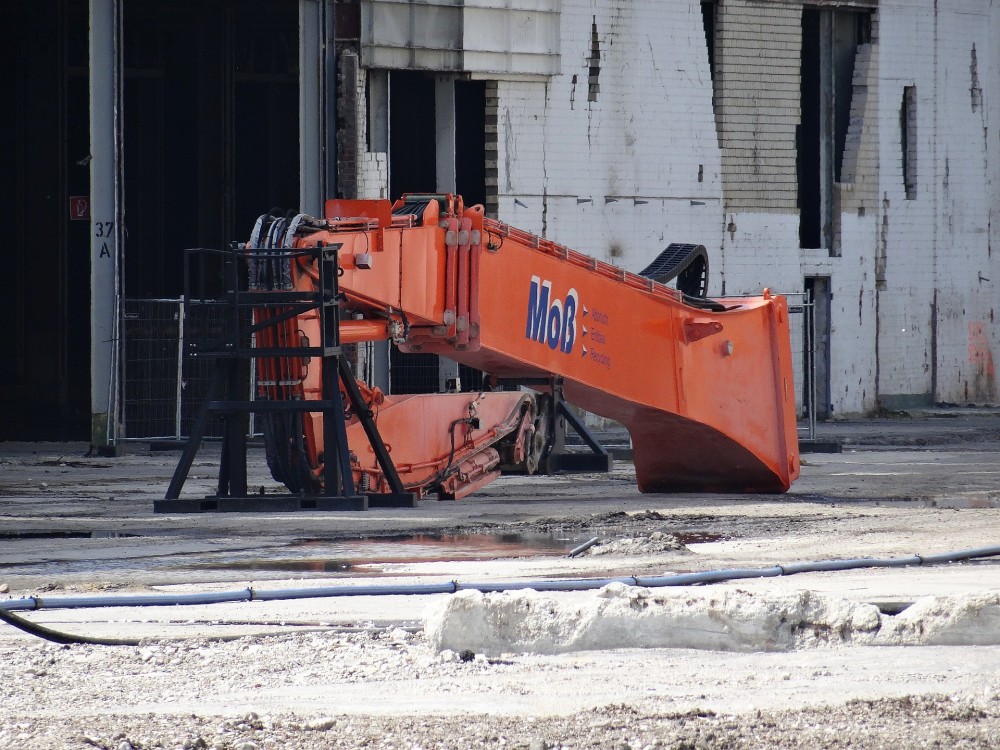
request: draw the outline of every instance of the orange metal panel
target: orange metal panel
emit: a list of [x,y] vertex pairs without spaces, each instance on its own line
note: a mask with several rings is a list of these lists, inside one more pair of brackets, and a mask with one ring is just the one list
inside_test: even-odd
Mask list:
[[[518,426],[525,394],[516,392],[425,394],[385,397],[384,403],[376,409],[376,423],[403,484],[409,489],[422,493],[431,482],[442,481],[442,475],[464,471],[473,475],[465,477],[470,483],[490,474],[498,462],[496,451],[489,447],[499,438],[508,434]],[[377,491],[386,491],[378,464],[360,423],[348,425],[348,441],[353,451],[352,464],[358,479]],[[475,415],[480,426],[472,426],[467,420]],[[460,497],[468,492],[454,491],[450,494]]]

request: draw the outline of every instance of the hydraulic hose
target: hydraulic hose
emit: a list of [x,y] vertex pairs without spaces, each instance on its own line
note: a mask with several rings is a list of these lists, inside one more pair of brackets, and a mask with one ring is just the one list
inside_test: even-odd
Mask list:
[[382,596],[448,594],[464,590],[474,590],[486,593],[528,589],[548,592],[596,590],[613,583],[650,588],[696,585],[744,579],[775,577],[811,572],[829,572],[871,568],[896,568],[946,563],[1000,555],[1000,545],[928,555],[914,555],[897,558],[862,558],[805,562],[759,568],[735,568],[649,577],[631,576],[611,578],[555,579],[503,582],[478,582],[464,583],[457,581],[425,584],[347,585],[308,588],[264,590],[251,587],[231,591],[178,594],[167,593],[126,595],[29,597],[0,601],[0,611],[10,612],[49,609],[85,609],[90,608],[195,605],[251,601],[270,601],[357,596]]
[[86,644],[91,645],[124,646],[136,646],[140,644],[141,640],[128,638],[106,638],[77,635],[54,630],[14,614],[9,611],[0,608],[0,620],[12,626],[37,637],[64,645]]

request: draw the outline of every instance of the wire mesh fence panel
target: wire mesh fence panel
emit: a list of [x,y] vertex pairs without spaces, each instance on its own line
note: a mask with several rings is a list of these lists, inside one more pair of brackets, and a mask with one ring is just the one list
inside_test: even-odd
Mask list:
[[122,301],[123,407],[124,435],[126,439],[179,438],[178,410],[180,337],[182,307],[179,300],[143,300],[127,299]]
[[439,359],[437,355],[424,353],[403,353],[393,348],[390,353],[390,378],[391,392],[395,394],[412,394],[433,393],[439,391]]
[[473,392],[482,390],[485,377],[485,372],[466,365],[459,364],[459,373],[462,390]]
[[[181,428],[185,436],[189,435],[208,391],[217,359],[213,357],[189,357],[184,358],[181,406]],[[198,345],[198,351],[211,348],[212,343],[222,341],[228,333],[229,317],[232,313],[228,305],[221,303],[200,303],[190,305],[186,310],[187,318],[186,335],[189,341]],[[211,414],[204,435],[208,437],[221,437],[223,433],[222,418],[217,414]],[[249,394],[249,372],[241,371],[241,394]]]
[[[131,300],[122,302],[123,384],[122,409],[126,440],[183,439],[189,436],[209,388],[216,360],[210,357],[187,357],[187,341],[198,343],[199,349],[226,336],[228,308],[222,304],[202,303],[185,307],[181,300]],[[222,437],[221,417],[211,415],[205,433],[205,437]],[[250,372],[241,372],[242,392],[250,396]]]
[[[391,347],[389,357],[391,394],[418,394],[435,393],[441,390],[440,367],[440,358],[437,354],[419,353],[403,353]],[[487,374],[473,367],[458,363],[458,373],[462,391],[475,392],[482,390]],[[506,386],[515,390],[517,386]]]

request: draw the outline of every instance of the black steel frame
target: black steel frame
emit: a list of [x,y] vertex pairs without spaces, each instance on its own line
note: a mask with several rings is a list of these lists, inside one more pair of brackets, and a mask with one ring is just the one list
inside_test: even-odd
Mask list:
[[[225,304],[229,310],[227,334],[223,339],[200,344],[189,340],[187,356],[215,359],[212,380],[163,500],[154,501],[154,513],[220,511],[365,510],[371,507],[415,507],[416,495],[405,490],[343,352],[340,340],[339,244],[289,251],[266,250],[268,260],[296,260],[304,256],[313,259],[320,273],[317,291],[248,291],[242,288],[241,274],[249,249],[236,243],[227,250],[196,248],[185,251],[185,304]],[[323,412],[324,445],[323,492],[314,494],[249,494],[247,484],[247,439],[249,413]],[[249,361],[263,357],[322,357],[322,400],[248,400],[241,375],[249,366]],[[341,384],[363,428],[390,487],[390,493],[359,493],[352,478]],[[216,495],[203,498],[180,498],[180,494],[212,414],[220,414],[225,421]],[[253,347],[253,335],[312,309],[320,309],[321,340],[317,346]],[[193,299],[190,292],[192,258],[203,253],[222,256],[228,291],[221,300]],[[249,309],[271,308],[273,313],[252,324]]]

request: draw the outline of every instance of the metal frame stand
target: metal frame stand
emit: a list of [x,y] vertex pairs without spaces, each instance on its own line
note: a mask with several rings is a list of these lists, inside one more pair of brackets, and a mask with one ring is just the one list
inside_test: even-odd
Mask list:
[[[405,490],[374,422],[373,413],[363,399],[352,372],[342,353],[339,335],[340,309],[338,244],[281,254],[291,259],[310,254],[319,268],[318,292],[281,291],[240,291],[239,270],[244,257],[238,245],[227,251],[196,249],[185,253],[185,299],[188,304],[199,304],[191,301],[188,286],[191,253],[223,254],[230,288],[225,300],[231,313],[226,338],[200,347],[194,342],[188,342],[188,355],[215,358],[215,365],[210,386],[163,500],[154,501],[154,513],[179,513],[213,511],[259,512],[270,511],[318,510],[325,511],[366,510],[371,507],[416,507],[416,495]],[[247,430],[249,413],[323,412],[324,453],[323,492],[313,494],[249,494],[247,484]],[[262,357],[322,357],[322,400],[247,400],[240,367]],[[342,383],[353,410],[361,422],[390,487],[390,493],[359,493],[354,485],[340,387]],[[203,498],[179,498],[212,413],[223,415],[224,429],[216,495]],[[253,335],[312,309],[320,309],[321,339],[320,346],[253,347]],[[272,312],[257,323],[245,324],[248,309],[272,308]],[[269,261],[276,260],[276,253],[270,253]]]
[[[553,403],[552,417],[553,421],[553,442],[545,462],[546,473],[551,474],[563,472],[610,472],[613,466],[613,457],[572,410],[563,395],[563,379],[559,377],[552,377],[551,384]],[[566,449],[567,425],[572,428],[589,448],[591,452],[571,452]]]
[[[612,471],[614,456],[593,434],[572,410],[563,395],[563,379],[560,375],[549,378],[501,379],[496,381],[498,385],[528,386],[534,388],[541,386],[549,388],[552,399],[552,404],[549,413],[550,446],[541,467],[544,474],[569,473],[605,472]],[[567,425],[573,430],[590,450],[589,452],[577,452],[569,451],[566,445]]]

